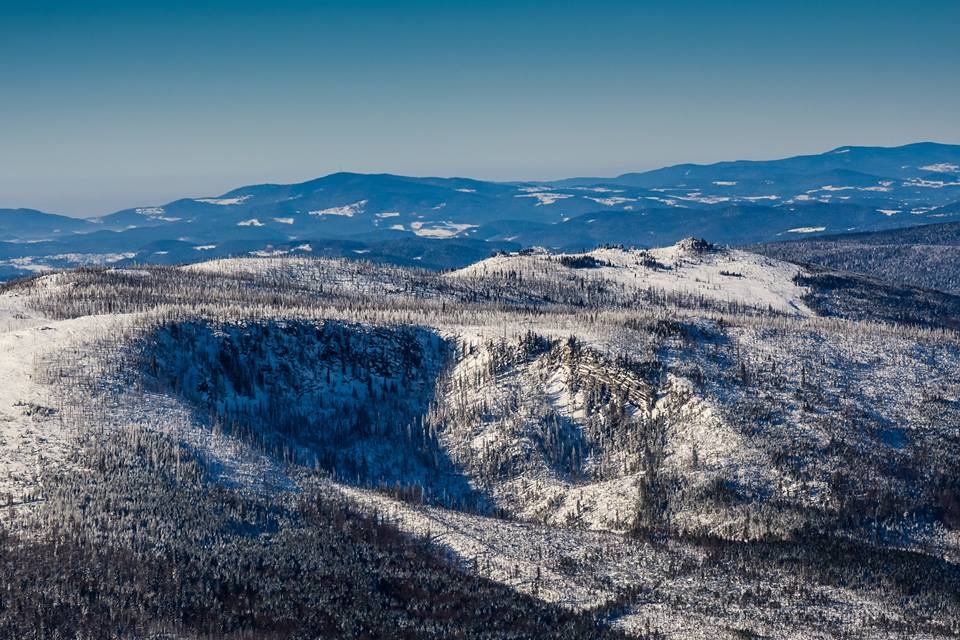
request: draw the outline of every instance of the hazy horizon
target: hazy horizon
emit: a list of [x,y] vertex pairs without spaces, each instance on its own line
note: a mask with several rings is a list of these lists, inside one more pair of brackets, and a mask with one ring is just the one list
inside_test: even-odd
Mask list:
[[0,165],[0,207],[27,207],[81,217],[193,196],[212,196],[249,183],[295,183],[338,171],[467,177],[492,180],[543,180],[585,175],[608,176],[688,162],[775,158],[818,153],[843,145],[894,146],[921,141],[960,142],[960,85],[943,81],[944,70],[960,62],[960,50],[951,32],[960,17],[960,4],[929,2],[921,13],[891,2],[799,3],[729,2],[721,6],[687,2],[561,2],[544,11],[535,3],[324,1],[167,3],[43,0],[20,2],[0,0],[0,57],[11,64],[0,65],[0,123],[4,152]]

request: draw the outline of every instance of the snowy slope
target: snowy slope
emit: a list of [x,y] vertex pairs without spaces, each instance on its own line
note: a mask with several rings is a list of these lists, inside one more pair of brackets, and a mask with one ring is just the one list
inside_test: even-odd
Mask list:
[[[104,315],[57,321],[44,318],[28,306],[24,296],[14,292],[0,293],[0,494],[6,494],[13,504],[29,504],[37,498],[40,476],[48,466],[65,464],[70,448],[69,443],[73,434],[71,421],[63,421],[63,398],[51,387],[43,363],[57,359],[60,353],[83,352],[104,335],[118,336],[128,321],[123,317]],[[59,276],[47,276],[34,283],[39,290],[58,287]]]
[[[687,239],[671,247],[646,251],[611,248],[598,249],[584,254],[558,254],[536,253],[499,255],[450,274],[454,278],[494,278],[508,276],[512,278],[544,279],[553,278],[573,283],[580,279],[612,285],[624,292],[654,291],[778,311],[800,316],[814,315],[801,299],[806,290],[793,282],[800,269],[795,265],[743,251],[699,245],[697,240]],[[563,263],[572,264],[583,263],[588,266],[570,268]]]
[[796,265],[690,240],[650,252],[607,248],[583,254],[501,254],[460,271],[442,274],[341,260],[290,258],[228,259],[186,267],[70,272],[17,284],[0,292],[0,489],[42,516],[45,470],[72,464],[94,475],[98,466],[80,456],[76,434],[160,432],[183,443],[206,462],[205,483],[245,495],[297,495],[322,485],[411,534],[426,536],[461,567],[542,599],[596,615],[638,636],[650,625],[672,638],[738,637],[738,629],[772,637],[875,637],[885,632],[888,617],[905,629],[924,618],[926,637],[950,637],[951,601],[929,585],[911,591],[879,570],[842,564],[835,551],[819,551],[823,538],[868,548],[881,565],[936,577],[947,587],[960,551],[960,527],[949,509],[960,464],[960,339],[938,326],[895,325],[862,317],[820,317],[804,302]]

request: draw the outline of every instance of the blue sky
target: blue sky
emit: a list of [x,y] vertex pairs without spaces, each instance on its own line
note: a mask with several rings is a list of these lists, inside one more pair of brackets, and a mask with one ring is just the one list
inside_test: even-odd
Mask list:
[[75,215],[89,215],[186,196],[214,195],[245,183],[298,181],[339,170],[506,179],[556,178],[577,175],[611,175],[689,161],[780,157],[852,144],[893,145],[922,140],[960,143],[959,2],[758,2],[660,2],[597,0],[582,2],[291,1],[251,2],[0,0],[0,206],[26,206]]

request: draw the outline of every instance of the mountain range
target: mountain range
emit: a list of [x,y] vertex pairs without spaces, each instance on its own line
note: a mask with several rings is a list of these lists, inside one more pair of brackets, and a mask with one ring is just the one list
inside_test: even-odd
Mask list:
[[165,204],[146,205],[86,219],[22,209],[0,209],[0,277],[13,277],[43,270],[94,264],[174,264],[225,256],[303,254],[357,257],[403,265],[440,269],[462,267],[495,251],[537,246],[563,251],[577,251],[608,243],[647,247],[669,244],[689,235],[705,236],[719,243],[738,245],[856,231],[876,231],[954,220],[960,216],[960,146],[925,142],[896,147],[841,147],[822,154],[766,161],[739,161],[702,165],[688,164],[606,178],[574,178],[551,182],[491,182],[460,178],[419,178],[382,174],[337,173],[298,184],[244,186],[217,196],[179,199]]

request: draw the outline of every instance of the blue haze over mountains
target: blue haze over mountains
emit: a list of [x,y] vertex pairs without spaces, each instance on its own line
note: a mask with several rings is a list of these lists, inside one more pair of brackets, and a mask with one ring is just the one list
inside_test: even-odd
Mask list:
[[644,247],[669,245],[686,236],[701,236],[718,243],[737,245],[946,222],[960,219],[960,145],[919,143],[898,147],[841,147],[822,154],[767,161],[740,161],[703,165],[688,164],[606,178],[576,178],[544,183],[501,183],[458,178],[429,178],[340,173],[297,184],[243,186],[222,195],[141,206],[86,220],[25,209],[0,209],[0,277],[14,277],[42,269],[92,264],[178,263],[229,255],[326,255],[356,257],[431,268],[456,268],[496,252],[538,245],[554,250],[579,251],[604,243]]

